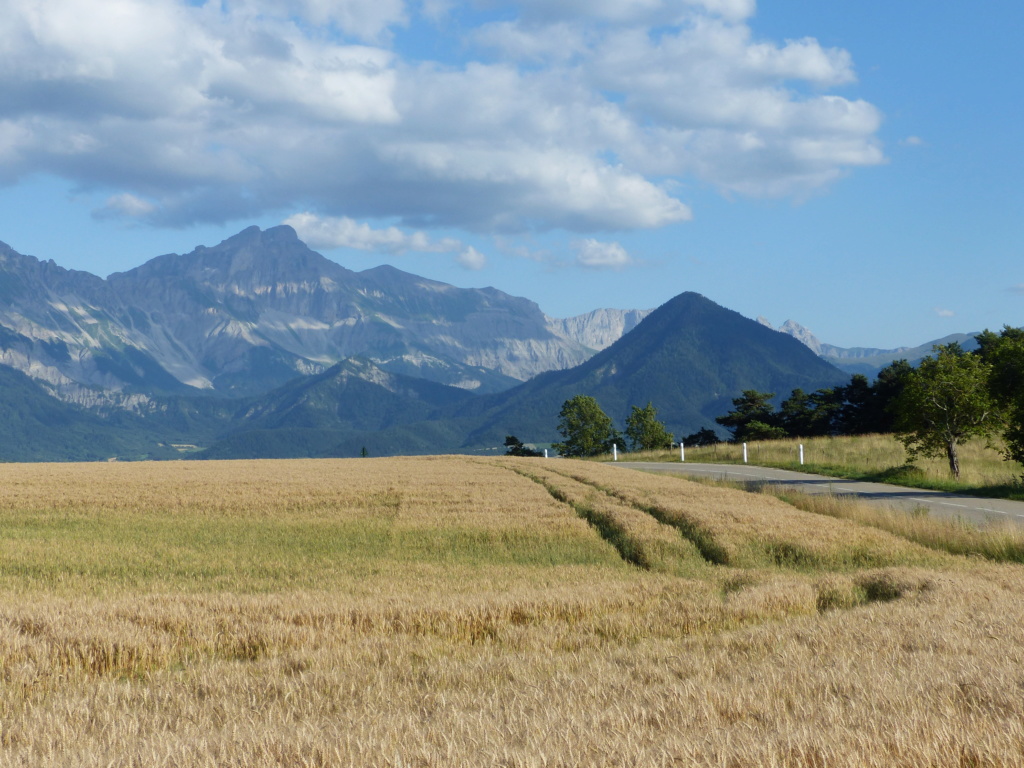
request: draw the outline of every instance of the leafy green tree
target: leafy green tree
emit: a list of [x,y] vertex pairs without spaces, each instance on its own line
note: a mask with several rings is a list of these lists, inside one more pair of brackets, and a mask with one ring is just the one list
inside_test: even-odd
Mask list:
[[527,447],[514,435],[508,435],[505,439],[504,444],[507,449],[505,454],[509,456],[526,457],[537,457],[542,455],[542,453]]
[[664,424],[657,419],[657,412],[652,403],[648,402],[647,406],[643,408],[632,406],[631,415],[627,418],[625,433],[631,444],[633,450],[655,450],[671,448],[673,437],[666,429]]
[[977,337],[979,345],[978,355],[992,367],[989,379],[989,391],[1003,410],[1003,434],[1005,445],[1004,455],[1009,460],[1024,464],[1024,329],[1005,326],[999,335],[987,330]]
[[608,452],[617,436],[617,432],[613,429],[611,420],[600,407],[595,398],[584,395],[577,395],[564,402],[560,411],[558,429],[565,441],[552,445],[560,454],[567,457],[586,457]]
[[911,456],[947,456],[951,474],[957,479],[961,476],[957,448],[972,437],[989,436],[1000,426],[998,406],[987,385],[992,366],[980,356],[965,353],[957,343],[934,347],[935,356],[925,357],[908,377],[896,404],[897,419],[896,425],[899,436]]
[[732,431],[732,442],[762,439],[774,439],[785,437],[786,433],[770,401],[776,393],[766,393],[753,390],[744,390],[739,398],[732,399],[734,410],[723,416],[716,417],[714,421]]

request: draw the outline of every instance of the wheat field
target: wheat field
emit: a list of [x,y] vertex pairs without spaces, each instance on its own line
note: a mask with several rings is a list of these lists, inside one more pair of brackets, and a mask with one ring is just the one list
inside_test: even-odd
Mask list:
[[435,458],[0,466],[0,766],[1020,766],[1024,760],[1024,606],[1021,567],[950,555],[867,525],[797,509],[777,499],[571,460]]

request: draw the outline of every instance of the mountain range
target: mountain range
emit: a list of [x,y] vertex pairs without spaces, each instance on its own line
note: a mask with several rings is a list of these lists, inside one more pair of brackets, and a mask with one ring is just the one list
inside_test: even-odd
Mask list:
[[[821,342],[810,330],[792,320],[788,320],[776,330],[798,340],[824,359],[838,368],[851,374],[862,374],[871,378],[877,375],[879,371],[895,361],[902,359],[914,364],[932,353],[934,347],[957,342],[967,352],[976,349],[978,345],[976,340],[977,332],[952,334],[917,346],[909,346],[892,349],[866,348],[862,347],[844,348]],[[773,327],[765,318],[759,317],[758,322],[769,328]]]
[[555,440],[560,403],[578,393],[594,395],[621,426],[631,406],[653,402],[671,431],[681,435],[712,424],[741,390],[750,388],[787,394],[795,387],[814,390],[849,378],[786,330],[780,334],[694,293],[683,293],[656,310],[602,309],[566,320],[547,317],[534,302],[493,289],[461,289],[384,266],[356,273],[310,250],[288,226],[264,230],[251,227],[213,247],[160,256],[135,269],[101,278],[26,256],[0,243],[0,433],[6,438],[0,454],[5,460],[273,456],[331,456],[485,450],[500,445],[507,433],[538,444]]
[[492,289],[461,289],[384,266],[356,273],[306,248],[289,226],[262,231],[253,226],[213,248],[199,247],[189,254],[160,256],[135,269],[101,278],[22,255],[0,243],[0,362],[40,380],[59,398],[89,406],[109,402],[136,408],[152,393],[250,395],[262,393],[295,377],[318,373],[347,358],[363,355],[383,369],[482,392],[504,390],[540,372],[578,365],[635,323],[636,313],[603,310],[588,318],[554,320],[546,317],[535,303]]

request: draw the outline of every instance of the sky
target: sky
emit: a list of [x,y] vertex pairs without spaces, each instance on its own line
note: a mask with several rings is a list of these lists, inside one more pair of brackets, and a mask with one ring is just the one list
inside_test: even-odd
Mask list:
[[215,244],[249,226],[291,225],[313,249],[357,272],[383,263],[462,287],[492,287],[535,300],[548,315],[565,318],[601,307],[653,308],[684,291],[695,291],[748,317],[797,321],[830,345],[887,348],[913,346],[953,333],[1024,324],[1024,66],[1019,45],[1024,9],[1020,1],[830,0],[76,0],[0,0],[0,240],[22,253],[103,276],[135,267],[155,256]]

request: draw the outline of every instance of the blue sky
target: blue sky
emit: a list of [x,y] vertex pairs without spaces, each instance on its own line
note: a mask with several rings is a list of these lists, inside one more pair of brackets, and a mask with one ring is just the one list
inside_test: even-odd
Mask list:
[[801,322],[824,341],[841,346],[912,346],[950,333],[1024,324],[1023,70],[1018,49],[1024,9],[1018,1],[948,2],[689,0],[228,0],[0,0],[0,239],[19,251],[101,275],[132,268],[156,255],[214,244],[247,226],[290,223],[313,248],[356,271],[384,263],[461,286],[491,286],[536,300],[549,315],[565,317],[599,307],[650,308],[690,289],[748,316]]

